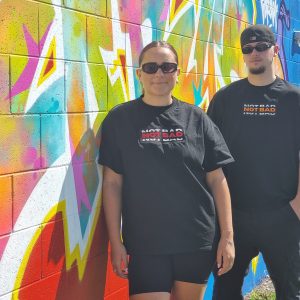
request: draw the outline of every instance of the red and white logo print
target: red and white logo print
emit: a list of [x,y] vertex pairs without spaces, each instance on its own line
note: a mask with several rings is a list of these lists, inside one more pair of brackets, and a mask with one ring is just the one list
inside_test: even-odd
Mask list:
[[170,142],[179,141],[179,142],[183,141],[185,136],[182,128],[161,129],[161,128],[153,128],[149,129],[144,129],[140,131],[140,142],[142,143],[155,142]]

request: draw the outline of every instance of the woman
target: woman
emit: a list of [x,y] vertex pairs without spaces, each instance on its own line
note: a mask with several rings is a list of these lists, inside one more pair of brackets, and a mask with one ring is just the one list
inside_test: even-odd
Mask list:
[[[119,277],[126,278],[128,272],[130,300],[170,299],[170,293],[176,300],[187,299],[203,299],[206,283],[213,266],[217,262],[218,274],[222,275],[230,269],[233,263],[234,253],[230,198],[226,182],[221,167],[233,160],[218,129],[199,108],[177,100],[171,94],[179,74],[177,53],[173,47],[166,42],[154,41],[142,50],[139,60],[140,68],[136,71],[143,88],[143,94],[139,99],[119,105],[110,112],[102,124],[102,138],[99,156],[99,163],[104,166],[103,193],[103,201],[110,241],[113,270]],[[122,215],[122,239],[120,235]],[[217,211],[219,226],[217,221],[215,206]]]

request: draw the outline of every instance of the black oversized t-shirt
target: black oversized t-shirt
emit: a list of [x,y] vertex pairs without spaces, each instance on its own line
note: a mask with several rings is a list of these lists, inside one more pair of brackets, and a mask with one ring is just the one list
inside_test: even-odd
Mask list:
[[163,107],[158,107],[147,105],[140,99],[119,105],[110,112],[102,124],[102,134],[99,155],[99,163],[108,167],[123,176],[122,209],[122,228],[124,243],[129,254],[156,254],[175,253],[193,251],[197,249],[210,249],[216,236],[216,216],[214,202],[206,184],[205,173],[219,168],[233,160],[218,129],[208,117],[199,108],[180,101],[174,98],[171,105]]
[[208,110],[208,114],[220,129],[235,160],[234,164],[228,166],[225,171],[230,189],[233,207],[240,210],[253,212],[274,210],[283,206],[293,199],[296,195],[298,183],[300,132],[300,90],[292,86],[286,81],[277,78],[272,84],[265,86],[252,86],[247,79],[235,82],[219,91],[212,100]]

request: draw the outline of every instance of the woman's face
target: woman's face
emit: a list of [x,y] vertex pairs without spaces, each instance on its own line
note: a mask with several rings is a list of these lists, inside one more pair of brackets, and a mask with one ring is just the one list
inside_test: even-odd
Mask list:
[[179,73],[179,69],[173,72],[168,73],[164,73],[160,67],[156,72],[150,75],[142,70],[142,66],[147,63],[156,63],[161,66],[164,63],[176,63],[176,58],[174,54],[170,49],[163,47],[153,47],[146,51],[144,55],[143,59],[141,63],[141,68],[137,70],[137,75],[143,87],[144,91],[144,95],[147,97],[170,97],[173,89],[176,83]]

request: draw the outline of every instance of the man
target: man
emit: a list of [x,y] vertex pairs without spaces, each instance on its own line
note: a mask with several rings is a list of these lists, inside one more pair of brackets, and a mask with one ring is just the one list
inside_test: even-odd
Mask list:
[[255,25],[247,28],[243,31],[240,38],[244,61],[248,70],[248,77],[230,84],[216,93],[208,109],[208,114],[219,127],[235,160],[234,164],[227,165],[225,170],[231,194],[233,210],[233,216],[236,253],[235,262],[232,270],[221,276],[215,275],[214,300],[238,300],[243,299],[241,291],[244,277],[248,272],[250,261],[261,251],[276,291],[277,300],[295,300],[300,298],[300,192],[299,169],[300,131],[300,90],[294,87],[287,82],[276,77],[274,59],[280,50],[276,44],[274,35],[268,26],[260,25]]

